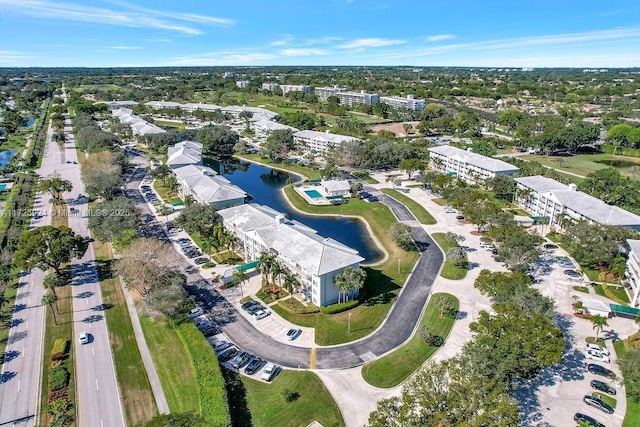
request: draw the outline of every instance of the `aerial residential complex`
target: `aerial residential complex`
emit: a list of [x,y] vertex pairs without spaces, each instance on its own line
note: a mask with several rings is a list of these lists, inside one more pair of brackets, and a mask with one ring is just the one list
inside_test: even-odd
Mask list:
[[625,275],[631,287],[633,294],[631,301],[631,307],[638,307],[640,304],[640,240],[627,240],[630,250],[629,256],[627,262],[627,266]]
[[440,146],[429,148],[430,155],[429,166],[433,169],[443,173],[458,177],[466,182],[484,185],[485,180],[495,177],[497,175],[503,175],[512,176],[518,169],[518,168],[506,162],[447,145]]
[[289,220],[282,214],[266,206],[255,204],[244,204],[219,211],[224,226],[238,238],[238,244],[246,262],[258,260],[261,254],[266,251],[275,254],[279,263],[296,276],[301,286],[299,290],[307,300],[318,306],[326,306],[338,302],[339,292],[334,283],[334,277],[342,272],[345,267],[357,268],[364,259],[354,250],[332,239],[319,236],[316,231],[296,221]]
[[568,222],[583,220],[602,225],[617,225],[631,228],[640,231],[640,216],[627,211],[618,207],[609,205],[601,200],[577,190],[576,184],[566,185],[549,178],[541,176],[515,178],[517,185],[518,205],[535,216],[548,217],[550,225],[562,230]]
[[265,139],[273,130],[286,130],[288,129],[295,133],[299,129],[270,120],[261,120],[253,123],[253,129],[257,137]]
[[299,91],[305,93],[312,93],[312,88],[308,85],[283,85],[276,83],[262,83],[262,89],[272,91],[277,88],[281,88],[283,95],[285,95],[289,92],[295,91]]
[[194,141],[183,141],[172,146],[168,147],[168,153],[167,166],[174,169],[189,165],[198,165],[202,164],[202,144]]
[[138,116],[135,115],[131,109],[123,108],[120,108],[112,110],[112,116],[119,119],[120,122],[130,126],[134,135],[143,135],[165,133],[166,131],[153,124],[147,122]]
[[425,99],[415,99],[413,95],[407,95],[406,98],[395,96],[382,96],[379,98],[380,102],[383,102],[394,108],[403,108],[412,110],[416,111],[420,111],[424,109],[425,105]]
[[378,94],[369,94],[363,90],[359,92],[352,92],[348,91],[344,88],[335,87],[321,87],[315,88],[315,94],[318,95],[320,100],[325,101],[331,96],[336,96],[339,100],[341,104],[351,106],[357,104],[371,105],[376,103],[380,100]]
[[337,147],[347,141],[356,141],[359,139],[349,136],[329,133],[329,131],[323,132],[308,130],[303,130],[293,134],[294,143],[302,146],[304,150],[308,151],[325,152],[331,147]]

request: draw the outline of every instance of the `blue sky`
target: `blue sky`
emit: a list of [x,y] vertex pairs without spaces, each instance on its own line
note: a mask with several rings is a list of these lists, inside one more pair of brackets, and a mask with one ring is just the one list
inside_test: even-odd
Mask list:
[[455,2],[427,0],[196,0],[67,0],[0,0],[0,66],[170,66],[265,65],[355,65],[545,67],[640,67],[640,0],[535,0],[459,0]]

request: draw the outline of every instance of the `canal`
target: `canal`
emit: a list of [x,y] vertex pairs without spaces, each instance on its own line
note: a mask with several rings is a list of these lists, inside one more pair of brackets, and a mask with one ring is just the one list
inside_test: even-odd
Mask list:
[[205,164],[219,172],[230,181],[252,196],[252,202],[269,206],[277,211],[286,212],[290,218],[316,230],[322,237],[329,237],[341,243],[359,251],[360,255],[364,257],[367,263],[373,263],[381,259],[383,255],[371,238],[365,224],[358,219],[350,218],[322,217],[302,214],[291,208],[282,191],[286,180],[290,177],[299,180],[298,176],[253,163],[235,160],[231,160],[222,164],[205,158]]

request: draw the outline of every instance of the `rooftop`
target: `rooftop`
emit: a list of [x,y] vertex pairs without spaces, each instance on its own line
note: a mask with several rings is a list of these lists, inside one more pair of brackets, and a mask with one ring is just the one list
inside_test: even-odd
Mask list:
[[448,157],[455,158],[468,164],[487,170],[494,172],[511,171],[517,171],[518,168],[506,162],[496,159],[447,145],[443,145],[429,148],[428,151]]
[[350,136],[329,133],[310,130],[302,130],[294,133],[294,137],[297,137],[307,139],[312,139],[321,140],[334,143],[340,144],[346,141],[353,140],[357,140],[357,138]]
[[197,165],[188,165],[174,170],[177,177],[202,201],[206,203],[212,203],[245,198],[246,194],[243,190],[233,184],[225,178],[219,175],[209,167]]
[[632,251],[640,257],[640,240],[635,240],[629,239],[628,238],[627,243]]

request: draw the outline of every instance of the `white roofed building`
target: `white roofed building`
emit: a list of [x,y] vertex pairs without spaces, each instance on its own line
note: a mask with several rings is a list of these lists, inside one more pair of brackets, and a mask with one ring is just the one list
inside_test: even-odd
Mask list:
[[381,96],[379,99],[380,101],[385,103],[394,108],[403,108],[412,110],[416,111],[420,111],[424,109],[425,105],[425,99],[415,99],[413,95],[407,95],[406,97],[392,96]]
[[447,145],[433,147],[428,149],[430,153],[429,167],[437,171],[447,174],[454,175],[467,182],[483,185],[485,181],[498,175],[505,175],[509,176],[514,174],[518,168],[506,162]]
[[350,196],[351,187],[348,181],[345,179],[339,180],[335,179],[333,180],[322,180],[321,185],[328,196],[341,196],[346,197]]
[[114,100],[112,101],[102,101],[95,103],[98,104],[106,104],[108,109],[110,110],[114,110],[126,107],[136,106],[140,104],[136,101],[124,100]]
[[289,92],[295,91],[299,91],[305,93],[311,93],[312,89],[311,86],[307,85],[280,85],[280,89],[282,90],[283,94],[284,95],[285,95]]
[[640,307],[640,240],[627,240],[630,250],[629,256],[627,262],[627,266],[625,275],[631,287],[633,293],[630,306],[635,307]]
[[132,131],[134,135],[141,135],[141,136],[153,134],[157,134],[166,133],[165,130],[153,124],[149,123],[145,121],[135,123],[131,124]]
[[200,110],[206,112],[221,112],[222,107],[214,104],[196,103],[187,103],[183,104],[179,107],[184,111],[191,113],[196,112],[194,111]]
[[164,109],[179,108],[183,105],[179,103],[171,101],[150,101],[144,104],[144,105],[151,108],[156,109]]
[[225,178],[219,175],[212,169],[206,166],[198,165],[188,165],[173,170],[179,185],[179,190],[182,197],[192,196],[198,202],[204,204],[212,205],[217,209],[223,209],[232,206],[243,204],[247,195],[242,189],[234,185]]
[[294,133],[294,143],[301,145],[306,151],[311,151],[324,152],[330,148],[331,146],[336,147],[347,141],[358,141],[356,137],[329,133],[328,131],[324,132],[309,130],[305,130]]
[[255,204],[247,204],[222,210],[219,213],[226,229],[235,235],[246,262],[258,260],[262,252],[270,252],[274,254],[281,265],[295,276],[301,285],[300,291],[316,306],[326,306],[338,302],[339,292],[333,281],[335,276],[341,273],[345,267],[359,268],[360,263],[364,260],[357,251],[329,238],[319,236],[316,231],[296,221],[289,220],[282,214],[266,206]]
[[261,138],[267,138],[270,133],[274,130],[286,130],[288,129],[295,133],[299,130],[293,127],[269,120],[261,120],[253,123],[253,129],[257,136]]
[[640,231],[640,216],[615,206],[609,205],[599,199],[582,192],[578,191],[575,184],[566,185],[549,178],[541,176],[532,176],[528,177],[515,178],[517,186],[517,200],[519,206],[536,216],[549,217],[549,224],[559,230],[565,229],[566,224],[576,221],[585,221],[598,224],[624,226]]
[[202,144],[192,141],[182,141],[168,148],[168,155],[167,164],[171,169],[175,169],[190,165],[202,165]]

